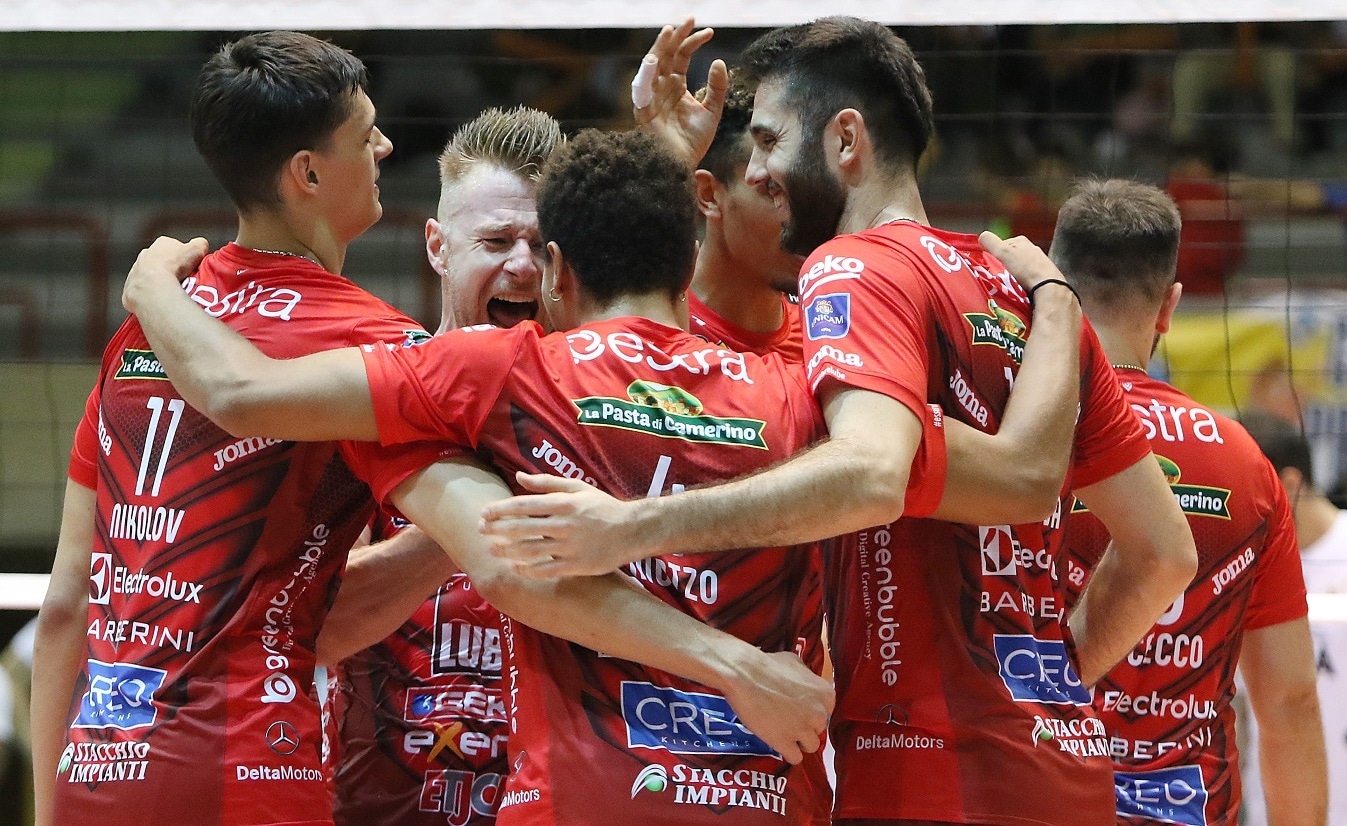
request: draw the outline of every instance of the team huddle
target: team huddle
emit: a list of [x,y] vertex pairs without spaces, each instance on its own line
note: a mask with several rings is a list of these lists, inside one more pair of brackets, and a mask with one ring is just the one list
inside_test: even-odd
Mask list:
[[229,43],[206,64],[191,103],[193,139],[240,213],[237,240],[216,251],[163,238],[140,255],[123,288],[129,319],[111,340],[75,439],[53,581],[39,621],[32,696],[39,824],[981,824],[1234,824],[1241,801],[1232,699],[1239,665],[1262,732],[1261,770],[1272,823],[1324,824],[1327,789],[1304,586],[1286,494],[1244,429],[1144,372],[1175,310],[1179,212],[1163,192],[1129,180],[1083,181],[1061,210],[1050,256],[1026,241],[931,228],[917,188],[916,165],[933,133],[932,99],[911,49],[883,25],[837,16],[766,33],[692,95],[685,74],[711,31],[666,26],[632,80],[637,132],[564,135],[549,115],[523,108],[488,111],[456,132],[440,158],[441,201],[426,227],[426,252],[442,283],[442,322],[435,335],[340,275],[347,247],[379,219],[378,164],[393,148],[376,126],[363,65],[348,53],[307,35],[272,31]]

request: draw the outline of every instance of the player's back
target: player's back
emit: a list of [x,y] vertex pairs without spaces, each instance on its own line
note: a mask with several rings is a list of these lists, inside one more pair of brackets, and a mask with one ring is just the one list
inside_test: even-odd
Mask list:
[[[446,437],[486,454],[507,480],[520,469],[582,479],[623,498],[661,495],[688,486],[728,480],[782,460],[821,436],[821,420],[804,386],[802,372],[779,359],[735,353],[654,321],[628,317],[589,324],[568,333],[541,338],[535,324],[507,330],[472,329],[446,334],[418,349],[382,352],[366,358],[384,442]],[[786,766],[762,741],[742,727],[725,699],[706,687],[538,633],[507,620],[508,683],[512,688],[511,773],[498,818],[502,824],[624,822],[747,824],[827,822],[828,796],[822,766],[816,754],[799,767]],[[655,595],[687,613],[769,651],[798,651],[816,670],[821,663],[821,565],[812,547],[666,556],[631,564],[623,570]],[[380,374],[405,367],[422,381],[415,390],[384,392]]]
[[[844,537],[828,563],[828,614],[839,698],[831,726],[839,776],[837,817],[926,819],[990,823],[1110,824],[1108,744],[1075,669],[1055,557],[1061,542],[1062,506],[1042,524],[975,526],[909,518]],[[940,231],[909,220],[830,240],[807,260],[800,276],[807,365],[815,393],[852,387],[889,395],[917,414],[928,400],[971,427],[995,433],[1019,368],[1030,326],[1028,300],[1003,265],[982,250],[975,237]],[[1124,405],[1093,332],[1082,337],[1081,413],[1069,483],[1094,484],[1144,457],[1147,447]]]
[[[117,332],[108,348],[81,429],[71,469],[97,485],[98,498],[92,566],[87,669],[78,684],[70,741],[59,766],[56,818],[94,823],[203,823],[328,822],[330,807],[320,766],[318,712],[311,694],[315,637],[332,600],[347,551],[369,515],[369,490],[350,473],[335,443],[304,444],[232,437],[183,402],[165,375],[133,317]],[[274,356],[294,356],[360,341],[404,339],[421,334],[417,325],[358,287],[302,258],[252,251],[232,244],[206,258],[184,287],[200,305]]]
[[[1307,609],[1289,505],[1274,471],[1246,431],[1237,423],[1136,369],[1118,368],[1117,376],[1191,527],[1200,564],[1191,585],[1120,664],[1096,685],[1093,700],[1109,733],[1118,815],[1136,823],[1178,823],[1196,826],[1234,821],[1239,807],[1239,778],[1233,709],[1234,677],[1245,632],[1305,616]],[[1086,511],[1072,516],[1067,545],[1069,603],[1073,603],[1108,543],[1107,531]]]
[[392,636],[342,661],[330,700],[335,741],[331,756],[335,789],[334,818],[338,826],[463,824],[467,826],[492,825],[508,769],[506,701],[502,683],[503,651],[500,614],[485,601],[464,574],[452,575]]

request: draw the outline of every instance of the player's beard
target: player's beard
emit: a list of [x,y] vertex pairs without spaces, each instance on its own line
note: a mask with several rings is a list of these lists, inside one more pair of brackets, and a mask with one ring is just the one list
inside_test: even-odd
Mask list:
[[780,239],[781,248],[807,258],[817,247],[836,236],[845,205],[845,191],[840,181],[833,175],[824,162],[822,129],[803,142],[796,160],[784,173],[784,188],[790,217],[782,229]]

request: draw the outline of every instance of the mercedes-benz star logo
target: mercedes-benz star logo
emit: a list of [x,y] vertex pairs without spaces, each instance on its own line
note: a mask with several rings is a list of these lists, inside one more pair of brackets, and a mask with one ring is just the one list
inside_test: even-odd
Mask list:
[[299,747],[299,734],[293,725],[285,721],[277,721],[269,726],[266,732],[266,737],[269,747],[276,753],[283,756],[292,755]]

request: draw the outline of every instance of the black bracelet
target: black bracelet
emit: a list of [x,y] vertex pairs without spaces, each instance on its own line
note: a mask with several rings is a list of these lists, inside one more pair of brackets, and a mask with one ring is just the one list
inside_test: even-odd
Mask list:
[[1032,307],[1035,291],[1044,286],[1050,284],[1055,284],[1063,286],[1067,289],[1076,297],[1078,304],[1080,303],[1080,295],[1073,286],[1063,279],[1049,278],[1041,281],[1032,286],[1027,292],[1030,303]]

